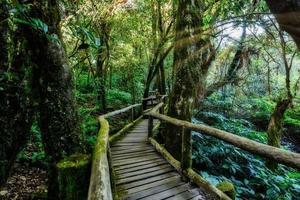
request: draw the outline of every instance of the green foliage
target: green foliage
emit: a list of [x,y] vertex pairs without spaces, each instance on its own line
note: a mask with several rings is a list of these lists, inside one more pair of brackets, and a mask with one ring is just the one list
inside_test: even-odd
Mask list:
[[107,98],[108,102],[111,102],[111,106],[116,107],[121,107],[123,105],[129,105],[131,102],[131,97],[130,93],[122,91],[117,89],[113,89],[108,91]]
[[18,153],[17,160],[20,162],[26,162],[30,163],[34,165],[42,166],[46,166],[48,162],[42,141],[41,133],[38,126],[36,122],[31,126],[30,136],[29,140],[27,144],[19,154]]
[[[212,183],[216,185],[220,182],[225,181],[231,181],[236,187],[237,195],[237,199],[265,199],[270,200],[279,199],[283,200],[296,199],[300,196],[299,184],[300,185],[299,173],[281,165],[277,171],[273,172],[266,168],[263,159],[241,150],[233,146],[214,138],[197,133],[193,133],[193,154],[194,166],[200,173],[204,177]],[[244,120],[234,119],[228,119],[220,114],[205,113],[217,119],[214,125],[216,127],[247,138],[256,140],[263,143],[266,143],[266,133],[254,131],[252,124]],[[194,123],[204,123],[195,119],[194,118]]]
[[284,123],[288,125],[294,125],[299,126],[300,124],[300,105],[298,105],[291,109],[288,109],[285,114]]
[[250,110],[252,113],[254,109],[254,113],[253,117],[260,118],[265,118],[269,119],[275,106],[274,103],[269,100],[265,98],[254,98],[249,100],[251,101],[249,102],[252,106],[251,110]]

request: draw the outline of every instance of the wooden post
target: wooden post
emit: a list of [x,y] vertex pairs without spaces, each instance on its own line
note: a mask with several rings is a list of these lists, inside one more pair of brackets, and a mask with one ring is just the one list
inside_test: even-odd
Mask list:
[[185,171],[190,168],[192,167],[192,147],[191,132],[190,130],[183,127],[182,130],[182,144],[181,161],[181,166],[183,171]]
[[148,138],[152,137],[153,133],[153,117],[151,116],[149,116],[148,121]]
[[91,168],[91,160],[89,155],[81,154],[75,154],[62,160],[56,165],[58,173],[58,187],[59,185],[58,195],[60,199],[69,200],[79,200],[86,199],[88,192],[89,183]]
[[113,195],[113,199],[117,199],[118,198],[117,193],[115,178],[116,177],[114,169],[112,165],[112,159],[110,145],[108,145],[107,151],[107,155],[109,167],[110,175],[111,186],[111,190]]
[[134,107],[132,108],[131,109],[131,122],[135,121],[134,120],[135,111],[134,113]]

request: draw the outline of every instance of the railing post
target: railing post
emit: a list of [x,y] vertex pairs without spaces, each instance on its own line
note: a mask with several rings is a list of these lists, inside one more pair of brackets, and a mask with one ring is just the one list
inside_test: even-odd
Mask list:
[[152,137],[153,135],[153,117],[151,116],[149,116],[148,121],[148,138]]
[[135,121],[134,120],[135,114],[135,110],[133,106],[131,109],[131,122]]
[[183,171],[184,171],[192,167],[192,145],[191,134],[191,130],[187,129],[184,126],[182,129],[182,144],[181,151],[181,166]]

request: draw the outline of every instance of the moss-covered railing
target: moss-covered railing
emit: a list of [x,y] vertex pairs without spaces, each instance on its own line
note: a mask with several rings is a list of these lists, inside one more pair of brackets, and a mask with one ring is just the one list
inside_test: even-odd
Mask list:
[[[88,195],[88,200],[111,200],[116,198],[115,186],[114,179],[114,175],[111,163],[110,144],[113,143],[119,139],[124,136],[128,129],[130,128],[138,121],[142,118],[142,115],[136,119],[135,118],[137,108],[141,107],[141,104],[136,104],[125,108],[102,115],[98,117],[100,127],[96,142],[94,148],[92,159],[92,166],[90,180]],[[117,133],[110,137],[109,134],[109,123],[107,118],[122,114],[130,111],[131,115],[131,123],[127,125]]]
[[[144,114],[149,117],[148,129],[149,133],[149,140],[156,149],[180,172],[196,184],[205,189],[212,192],[216,195],[221,199],[230,199],[228,196],[212,185],[205,180],[192,169],[191,162],[192,151],[191,142],[190,143],[191,138],[185,135],[186,131],[183,130],[189,130],[193,131],[200,132],[209,136],[212,136],[246,151],[263,157],[269,159],[273,160],[277,162],[296,169],[300,171],[300,154],[291,152],[286,150],[274,147],[251,140],[231,133],[207,126],[203,125],[199,125],[193,124],[189,122],[176,119],[162,114],[164,104],[161,103],[156,106],[150,111]],[[157,127],[153,127],[153,119],[157,119],[166,123],[172,124],[182,129],[182,150],[181,161],[176,160],[165,148],[156,141],[153,137],[154,132]]]

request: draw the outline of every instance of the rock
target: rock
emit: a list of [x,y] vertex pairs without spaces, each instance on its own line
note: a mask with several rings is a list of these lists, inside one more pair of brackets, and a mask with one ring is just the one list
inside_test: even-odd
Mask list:
[[3,190],[1,191],[0,192],[0,196],[5,196],[9,193],[8,192],[7,190]]
[[220,183],[217,186],[217,188],[223,192],[232,199],[234,200],[236,196],[236,193],[234,185],[230,182],[226,181],[224,181]]

